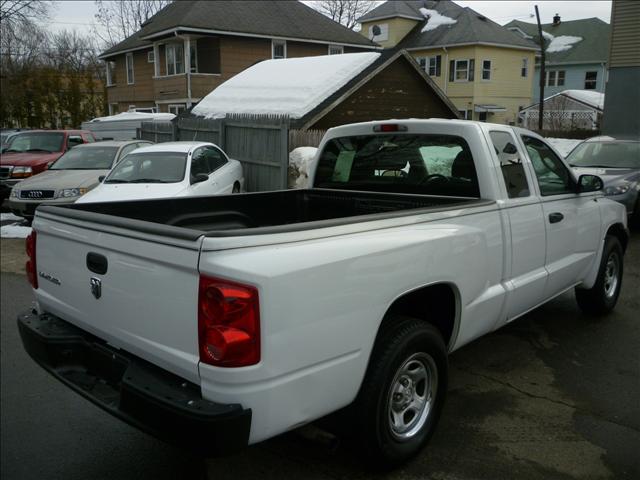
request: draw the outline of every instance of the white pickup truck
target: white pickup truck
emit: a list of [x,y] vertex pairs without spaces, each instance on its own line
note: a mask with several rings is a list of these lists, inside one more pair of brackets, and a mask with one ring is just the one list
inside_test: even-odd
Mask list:
[[587,174],[577,179],[558,154],[537,134],[514,127],[466,121],[433,119],[360,123],[330,129],[320,145],[310,189],[223,196],[38,207],[27,247],[27,271],[36,299],[36,308],[17,319],[24,346],[33,359],[61,381],[111,413],[152,434],[211,456],[229,453],[339,411],[368,458],[388,467],[410,458],[425,445],[435,428],[447,391],[447,354],[484,334],[493,331],[573,287],[579,305],[587,314],[605,314],[615,307],[622,283],[623,257],[628,238],[624,207],[601,196],[601,179]]

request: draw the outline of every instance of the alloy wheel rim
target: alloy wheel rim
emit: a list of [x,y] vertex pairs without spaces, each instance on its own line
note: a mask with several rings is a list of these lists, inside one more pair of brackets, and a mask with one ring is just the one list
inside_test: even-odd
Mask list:
[[438,378],[437,368],[435,362],[431,356],[423,352],[419,352],[412,355],[399,367],[391,384],[388,401],[387,416],[391,435],[402,442],[414,437],[423,427],[432,411],[437,392]]
[[608,256],[607,262],[605,266],[604,279],[604,292],[606,297],[610,299],[615,295],[618,286],[619,280],[619,260],[618,256],[614,251]]

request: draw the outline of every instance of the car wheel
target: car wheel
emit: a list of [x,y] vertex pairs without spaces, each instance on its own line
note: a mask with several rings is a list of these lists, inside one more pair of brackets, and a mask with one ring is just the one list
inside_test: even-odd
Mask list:
[[446,393],[448,368],[446,346],[438,330],[432,325],[424,321],[408,317],[394,316],[386,322],[375,343],[367,372],[358,396],[351,409],[353,427],[352,438],[368,463],[373,462],[374,467],[386,469],[406,461],[418,453],[426,444],[433,433],[437,424]]
[[240,193],[240,186],[236,181],[233,186],[232,193],[235,194]]
[[593,287],[588,289],[575,288],[575,294],[578,305],[583,312],[589,315],[599,316],[607,314],[612,311],[616,304],[621,290],[623,274],[623,250],[618,238],[611,236],[607,236],[605,242],[597,279]]

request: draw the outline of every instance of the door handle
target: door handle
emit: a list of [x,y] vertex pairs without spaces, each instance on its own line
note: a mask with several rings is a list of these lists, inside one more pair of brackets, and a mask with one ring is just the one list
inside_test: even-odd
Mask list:
[[563,220],[564,216],[562,213],[558,212],[554,212],[554,213],[549,214],[549,222],[552,223],[557,223]]

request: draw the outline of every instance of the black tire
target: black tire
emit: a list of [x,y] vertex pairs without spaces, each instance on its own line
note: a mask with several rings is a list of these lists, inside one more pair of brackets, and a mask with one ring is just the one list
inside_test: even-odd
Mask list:
[[240,186],[237,182],[233,184],[232,193],[235,194],[240,193]]
[[[378,469],[388,469],[403,463],[418,453],[426,444],[435,430],[446,394],[448,379],[448,364],[446,346],[438,330],[432,325],[414,318],[398,316],[388,318],[376,341],[365,377],[357,398],[350,410],[352,427],[351,438],[369,466]],[[424,397],[428,397],[428,385],[433,396],[430,402],[426,402],[426,417],[422,409],[412,418],[407,408],[399,425],[394,425],[391,417],[393,405],[402,412],[400,401],[409,402],[408,397],[398,401],[398,396],[417,395],[421,392]],[[414,383],[404,373],[415,375],[420,369],[410,370],[412,366],[426,365],[428,370],[436,370],[420,382]],[[400,426],[407,420],[408,426],[414,425],[403,434]],[[411,383],[403,388],[402,382]],[[401,394],[396,388],[404,389]]]
[[[582,311],[586,314],[594,316],[602,316],[611,312],[614,308],[616,304],[621,290],[623,274],[623,249],[618,239],[613,236],[606,236],[602,257],[597,278],[593,287],[589,289],[575,288],[575,294],[578,305]],[[613,279],[615,276],[615,285],[613,285]],[[610,262],[614,262],[613,266]]]

